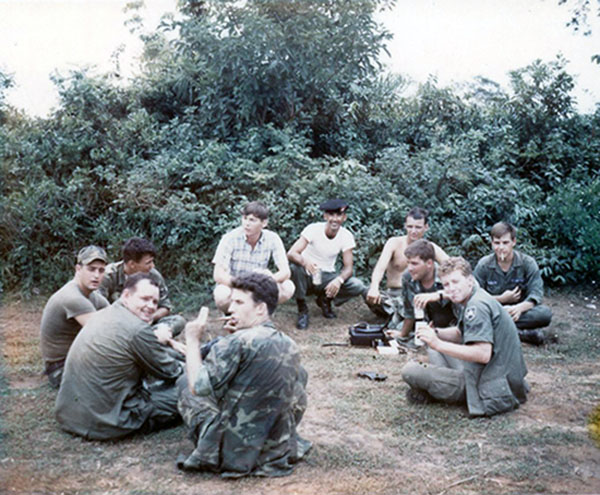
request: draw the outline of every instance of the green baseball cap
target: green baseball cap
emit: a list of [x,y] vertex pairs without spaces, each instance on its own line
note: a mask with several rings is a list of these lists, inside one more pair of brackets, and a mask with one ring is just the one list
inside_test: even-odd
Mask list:
[[108,258],[106,253],[104,249],[97,246],[92,245],[82,248],[79,252],[77,258],[77,263],[81,265],[86,265],[96,260],[104,261],[104,263],[108,263]]

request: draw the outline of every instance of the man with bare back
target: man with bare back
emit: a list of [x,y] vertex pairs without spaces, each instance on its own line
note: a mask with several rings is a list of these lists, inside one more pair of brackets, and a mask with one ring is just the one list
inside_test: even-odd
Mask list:
[[[402,325],[403,303],[402,288],[402,276],[407,267],[408,262],[404,252],[408,245],[424,237],[429,228],[428,221],[428,211],[419,207],[413,207],[405,217],[405,225],[406,235],[393,237],[388,239],[372,273],[371,283],[366,296],[366,301],[370,308],[375,314],[389,319],[388,327],[394,329],[400,329]],[[435,260],[438,264],[449,258],[440,247],[433,243],[435,251]],[[379,288],[385,274],[386,278],[386,289],[381,292]]]

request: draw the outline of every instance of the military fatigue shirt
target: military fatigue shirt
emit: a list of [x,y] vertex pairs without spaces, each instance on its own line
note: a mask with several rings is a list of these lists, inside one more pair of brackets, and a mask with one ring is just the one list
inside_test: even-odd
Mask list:
[[53,363],[58,363],[64,360],[73,341],[80,330],[81,326],[75,317],[88,313],[92,313],[109,305],[108,301],[95,290],[87,298],[83,293],[75,280],[71,280],[51,296],[44,308],[40,328],[40,341],[42,357],[46,368]]
[[186,461],[187,467],[217,471],[227,476],[259,475],[278,476],[291,472],[292,466],[308,449],[309,443],[299,438],[296,431],[306,406],[305,388],[308,375],[300,363],[299,349],[293,340],[268,324],[238,331],[217,341],[210,349],[194,385],[195,397],[185,388],[180,397],[180,413],[191,430],[197,433],[196,449]]
[[521,253],[515,250],[512,264],[509,270],[505,273],[499,266],[494,253],[483,257],[478,262],[474,271],[474,275],[481,286],[484,289],[490,294],[496,296],[500,295],[506,290],[511,290],[518,286],[521,286],[521,299],[517,302],[530,301],[537,305],[541,304],[543,296],[543,282],[539,268],[535,260],[530,256]]
[[283,243],[277,234],[267,229],[263,229],[260,237],[254,248],[247,242],[245,233],[242,227],[238,227],[222,237],[219,243],[212,262],[228,269],[231,276],[236,277],[243,273],[268,268],[271,257],[279,270],[288,267],[288,263],[285,249]]
[[173,383],[183,370],[182,364],[167,353],[166,347],[159,343],[151,326],[143,321],[118,301],[94,315],[82,329],[71,346],[65,365],[62,381],[56,401],[56,418],[63,429],[89,439],[107,439],[121,437],[140,429],[155,408],[149,400],[149,395],[141,384],[145,376],[150,375]]
[[[443,290],[443,285],[438,275],[436,265],[434,275],[434,284],[429,288],[425,288],[420,281],[414,280],[407,269],[403,274],[401,291],[403,295],[403,317],[406,319],[414,319],[414,296],[421,293],[429,293]],[[450,300],[442,299],[427,304],[425,314],[425,320],[428,321],[434,320],[435,326],[444,327],[448,326],[454,320],[452,306]]]
[[496,300],[481,288],[476,286],[471,296],[465,305],[454,305],[458,320],[458,327],[461,331],[463,344],[486,342],[492,344],[492,353],[490,361],[486,364],[465,361],[464,365],[467,405],[471,416],[491,415],[511,410],[526,401],[527,385],[524,379],[527,371],[516,326],[508,314]]
[[[121,261],[109,264],[106,268],[105,275],[98,290],[109,302],[113,303],[120,298],[127,276],[124,272],[124,261]],[[163,308],[172,309],[172,304],[168,296],[168,289],[163,277],[154,267],[148,274],[157,284],[159,288],[159,298],[158,307]]]

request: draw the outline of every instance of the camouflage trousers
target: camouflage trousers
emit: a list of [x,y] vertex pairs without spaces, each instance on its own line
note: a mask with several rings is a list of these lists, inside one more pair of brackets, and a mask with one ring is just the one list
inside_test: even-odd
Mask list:
[[378,316],[389,319],[388,328],[400,330],[404,319],[403,315],[404,305],[404,301],[402,292],[402,288],[388,288],[381,292],[381,300],[379,304],[373,304],[367,303],[371,311]]
[[191,393],[187,385],[187,378],[185,374],[178,379],[178,386],[180,391],[178,409],[189,431],[189,436],[197,448],[188,456],[178,459],[178,468],[186,470],[200,470],[218,472],[224,477],[239,477],[247,475],[262,476],[282,476],[291,474],[293,467],[311,448],[311,443],[298,436],[296,432],[296,426],[300,421],[306,407],[306,397],[303,386],[300,394],[294,394],[296,399],[291,407],[275,412],[268,407],[260,408],[252,412],[252,420],[248,420],[244,412],[221,409],[213,396],[197,396]]

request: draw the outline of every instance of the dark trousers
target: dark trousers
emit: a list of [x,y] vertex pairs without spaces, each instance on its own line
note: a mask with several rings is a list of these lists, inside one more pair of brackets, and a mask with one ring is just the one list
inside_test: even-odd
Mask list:
[[[340,275],[336,272],[322,272],[322,277],[321,284],[315,285],[312,280],[312,276],[306,272],[305,268],[294,263],[290,263],[291,273],[291,279],[294,283],[296,288],[294,294],[295,300],[305,300],[308,295],[324,296],[325,287],[334,279]],[[363,282],[359,279],[355,277],[349,277],[342,285],[337,295],[333,301],[336,306],[338,306],[357,296],[361,296],[365,294],[367,289]]]

